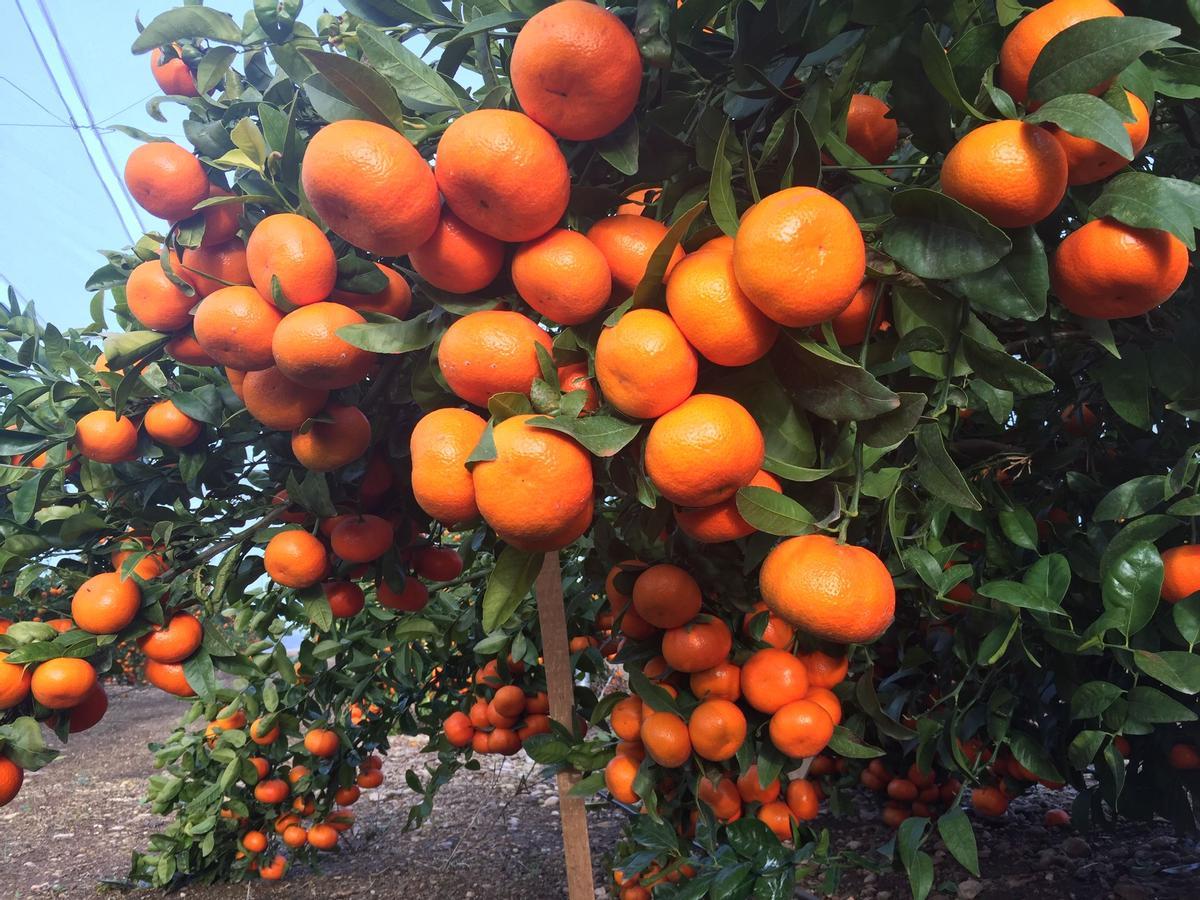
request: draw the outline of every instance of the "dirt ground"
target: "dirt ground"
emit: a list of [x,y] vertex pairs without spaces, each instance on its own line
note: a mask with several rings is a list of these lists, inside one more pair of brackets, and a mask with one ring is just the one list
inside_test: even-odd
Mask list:
[[[421,762],[417,747],[400,741],[386,760],[386,785],[365,795],[354,808],[359,820],[352,837],[319,873],[293,869],[284,883],[186,887],[173,896],[204,900],[255,898],[477,898],[491,900],[536,900],[565,897],[556,793],[552,781],[538,779],[539,769],[522,755],[498,762],[490,759],[479,773],[462,773],[440,792],[432,821],[408,835],[401,831],[414,796],[404,785],[403,771]],[[41,772],[30,774],[18,799],[0,812],[0,899],[113,897],[122,889],[138,899],[156,896],[123,883],[131,853],[163,822],[140,803],[146,777],[154,771],[147,744],[167,732],[185,705],[159,692],[145,689],[113,688],[109,713],[101,724],[74,739],[58,761]],[[952,862],[936,839],[926,847],[938,865],[934,897],[967,900],[1066,898],[1149,900],[1200,897],[1200,871],[1170,873],[1200,860],[1195,840],[1176,837],[1165,824],[1123,827],[1118,831],[1077,835],[1065,830],[1046,831],[1040,823],[1046,809],[1069,806],[1070,796],[1039,790],[1020,799],[1003,821],[984,824],[980,832],[981,878],[975,879]],[[835,895],[839,900],[901,900],[909,895],[903,875],[888,871],[847,874]],[[834,845],[867,854],[890,838],[871,799],[863,796],[859,822],[835,822]],[[623,813],[600,809],[589,816],[597,884],[603,884],[604,857],[617,840]],[[600,889],[596,896],[612,900],[613,892]]]

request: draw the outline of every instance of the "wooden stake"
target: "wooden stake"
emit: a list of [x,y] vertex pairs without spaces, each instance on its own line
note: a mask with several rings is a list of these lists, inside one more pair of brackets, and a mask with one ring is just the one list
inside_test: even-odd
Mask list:
[[[575,730],[574,677],[570,659],[559,555],[555,552],[546,555],[535,585],[535,593],[542,639],[551,717],[569,729]],[[569,900],[594,900],[595,895],[585,806],[583,798],[570,796],[569,791],[581,780],[577,771],[566,769],[558,773],[557,782]]]

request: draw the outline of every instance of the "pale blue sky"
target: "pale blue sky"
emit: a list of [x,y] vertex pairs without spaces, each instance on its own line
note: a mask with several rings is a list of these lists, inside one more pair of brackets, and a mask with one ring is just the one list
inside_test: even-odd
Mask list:
[[[119,249],[159,222],[133,204],[125,192],[122,177],[125,160],[138,142],[103,126],[124,124],[186,143],[179,122],[187,115],[180,105],[163,105],[169,123],[158,123],[145,112],[145,100],[159,92],[150,74],[148,55],[133,56],[128,49],[136,36],[135,13],[146,23],[163,10],[182,4],[173,0],[0,0],[0,19],[10,26],[4,54],[0,58],[0,210],[0,284],[11,283],[24,300],[34,299],[41,318],[63,327],[87,323],[90,295],[83,289],[87,277],[104,262],[98,248]],[[252,0],[211,0],[206,5],[232,13],[240,23]],[[307,2],[300,18],[312,26],[323,9],[341,10],[338,4]]]

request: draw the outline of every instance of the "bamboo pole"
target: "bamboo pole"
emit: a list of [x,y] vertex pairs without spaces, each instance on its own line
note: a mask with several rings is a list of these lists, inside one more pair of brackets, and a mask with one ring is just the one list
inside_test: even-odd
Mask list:
[[[546,555],[535,585],[535,590],[543,648],[551,717],[569,729],[575,731],[574,680],[569,651],[559,555],[556,551]],[[569,792],[581,780],[578,772],[566,768],[556,775],[569,900],[594,900],[595,894],[584,798],[571,796]]]

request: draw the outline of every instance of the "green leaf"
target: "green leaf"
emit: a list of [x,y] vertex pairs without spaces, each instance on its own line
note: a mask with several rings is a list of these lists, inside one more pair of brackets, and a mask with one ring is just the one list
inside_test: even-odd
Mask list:
[[1172,616],[1176,627],[1184,639],[1189,645],[1193,645],[1200,641],[1200,594],[1187,598],[1175,604],[1172,609]]
[[639,132],[636,118],[631,116],[616,129],[592,143],[599,155],[620,173],[631,176],[637,174],[639,167]]
[[1059,782],[1063,780],[1062,776],[1055,766],[1050,756],[1040,742],[1030,735],[1017,731],[1012,731],[1007,739],[1014,756],[1019,763],[1043,780],[1055,782]]
[[1022,580],[1025,585],[1056,606],[1060,606],[1071,584],[1071,569],[1066,557],[1056,553],[1038,559],[1026,573]]
[[750,486],[741,488],[737,493],[735,500],[738,512],[747,523],[764,533],[781,536],[793,536],[811,533],[816,530],[815,519],[800,503],[778,492],[765,487]]
[[166,344],[171,336],[151,331],[131,331],[133,332],[112,333],[106,336],[104,343],[104,352],[110,371],[117,372],[139,361]]
[[[349,57],[301,47],[299,52],[313,66],[328,85],[348,104],[361,113],[361,117],[380,124],[403,130],[405,124],[403,110],[391,83],[375,70]],[[305,84],[306,89],[313,81],[311,77]],[[323,90],[325,86],[318,83],[318,87]]]
[[463,110],[461,101],[446,79],[403,44],[389,36],[380,29],[364,23],[357,27],[357,36],[364,53],[374,70],[390,82],[402,99],[441,108]]
[[1033,321],[1044,315],[1049,287],[1049,267],[1043,244],[1035,230],[1031,227],[1008,231],[1013,249],[993,266],[955,279],[954,285],[975,309],[1001,317]]
[[205,384],[191,390],[171,392],[168,396],[172,403],[182,412],[190,417],[206,424],[219,425],[224,421],[224,409],[219,391],[215,385]]
[[632,299],[632,308],[640,308],[650,305],[663,294],[663,282],[671,257],[692,224],[707,207],[707,202],[701,201],[682,214],[671,226],[651,255],[644,274],[634,292]]
[[1015,545],[1030,550],[1036,550],[1038,542],[1037,527],[1032,515],[1022,507],[1010,510],[999,511],[998,518],[1001,529],[1007,538]]
[[210,703],[215,697],[218,686],[212,659],[208,653],[202,649],[183,662],[183,672],[188,683],[202,700]]
[[1188,695],[1200,694],[1200,656],[1184,651],[1160,651],[1154,652],[1140,649],[1134,651],[1134,661],[1138,668],[1155,679],[1172,688]]
[[1101,586],[1103,603],[1106,610],[1105,617],[1128,638],[1137,633],[1151,621],[1159,602],[1163,577],[1163,563],[1154,545],[1146,541],[1139,541],[1111,560],[1102,573]]
[[1043,48],[1029,73],[1028,94],[1031,101],[1043,103],[1066,94],[1086,93],[1115,76],[1146,52],[1156,48],[1180,34],[1179,28],[1149,19],[1127,16],[1098,18],[1079,22],[1058,33]]
[[739,221],[736,202],[732,187],[732,167],[725,152],[726,144],[732,120],[726,119],[717,144],[709,186],[709,199],[710,211],[716,223],[726,235],[733,237],[737,234]]
[[1024,395],[1036,395],[1054,390],[1055,382],[1043,373],[1002,350],[987,346],[970,335],[964,334],[961,345],[965,358],[978,375],[994,387]]
[[864,368],[808,339],[789,332],[792,364],[781,372],[789,386],[793,387],[793,396],[797,405],[825,419],[837,421],[856,421],[870,419],[896,409],[901,405],[900,397],[881,383]]
[[894,193],[891,205],[894,217],[883,225],[883,249],[902,266],[920,278],[949,279],[985,270],[999,262],[1013,248],[1009,237],[977,213],[942,193],[924,188],[911,188]]
[[46,467],[25,479],[19,487],[8,495],[8,499],[11,506],[11,513],[12,521],[18,525],[23,525],[30,521],[40,504],[41,495],[44,488],[56,471],[52,468]]
[[285,41],[291,36],[294,24],[302,4],[302,0],[255,0],[254,5],[255,16],[259,25],[272,41],[279,42]]
[[919,425],[916,432],[917,466],[917,479],[931,494],[957,507],[978,510],[982,508],[960,471],[948,454],[938,425],[933,423]]
[[976,876],[980,874],[976,839],[969,819],[961,807],[954,803],[948,811],[938,818],[937,823],[938,831],[948,851],[967,871]]
[[1106,401],[1120,417],[1133,426],[1143,430],[1149,430],[1151,426],[1150,393],[1151,376],[1147,357],[1141,347],[1126,345],[1121,359],[1106,358],[1094,369],[1094,378],[1099,381]]
[[1020,629],[1020,616],[1013,617],[1009,623],[997,625],[985,635],[979,646],[976,656],[978,663],[983,666],[993,665],[1004,656],[1012,639]]
[[1145,724],[1170,724],[1180,722],[1189,722],[1197,720],[1197,714],[1159,690],[1145,685],[1135,687],[1127,693],[1128,713],[1130,718]]
[[842,757],[858,759],[866,759],[880,757],[885,755],[885,751],[865,743],[856,733],[849,731],[845,726],[837,725],[828,744],[830,750]]
[[497,459],[497,451],[494,440],[493,424],[489,421],[481,435],[477,444],[465,461],[465,465],[469,470],[475,464]]
[[310,623],[322,631],[329,631],[333,623],[333,616],[330,603],[319,586],[312,593],[303,597],[304,612]]
[[337,258],[337,277],[335,285],[337,290],[366,295],[378,294],[388,288],[388,278],[377,264],[352,252]]
[[924,850],[916,853],[907,869],[911,891],[914,900],[925,900],[932,888],[934,877],[934,868],[932,859]]
[[983,583],[976,592],[982,596],[997,600],[1010,606],[1061,615],[1067,615],[1060,606],[1049,598],[1041,595],[1022,583],[1008,580],[997,580]]
[[921,393],[903,392],[897,394],[901,404],[896,409],[859,423],[857,427],[859,436],[866,446],[881,449],[890,449],[898,446],[912,434],[928,402],[926,395]]
[[1166,475],[1146,475],[1132,479],[1111,490],[1097,505],[1093,513],[1093,519],[1097,521],[1117,521],[1136,517],[1154,508],[1165,500]]
[[527,421],[530,426],[545,428],[569,435],[593,455],[606,458],[613,456],[630,443],[640,431],[641,424],[628,422],[612,416],[594,415],[583,417],[538,417]]
[[423,316],[413,319],[383,323],[366,323],[341,326],[336,332],[337,336],[356,347],[373,352],[389,354],[400,354],[422,349],[432,345],[437,335],[437,329]]
[[482,603],[482,626],[485,632],[493,632],[507,623],[523,600],[528,596],[542,564],[543,553],[526,553],[509,546],[502,551],[488,580]]
[[1109,217],[1133,227],[1163,230],[1175,235],[1191,250],[1195,249],[1195,230],[1198,224],[1195,202],[1189,202],[1190,193],[1174,184],[1177,180],[1142,172],[1128,172],[1116,176],[1107,182],[1099,198],[1091,205],[1090,212],[1093,218]]
[[224,43],[239,44],[242,38],[242,30],[229,14],[201,6],[183,6],[161,13],[150,22],[133,43],[131,50],[135,54],[140,54],[168,45],[185,38],[203,38]]
[[1051,122],[1069,134],[1096,142],[1116,153],[1126,160],[1133,160],[1134,152],[1130,137],[1120,113],[1101,98],[1088,94],[1070,94],[1053,99],[1025,118],[1031,124]]
[[218,45],[207,50],[197,66],[196,77],[197,90],[203,95],[207,94],[219,85],[237,55],[236,48]]
[[948,56],[932,26],[927,22],[922,31],[920,41],[920,61],[926,75],[933,86],[953,107],[978,119],[988,121],[992,119],[964,98],[957,84],[956,78]]
[[528,397],[523,394],[512,392],[502,392],[493,395],[488,401],[488,410],[494,423],[498,423],[514,416],[533,413],[533,408]]

